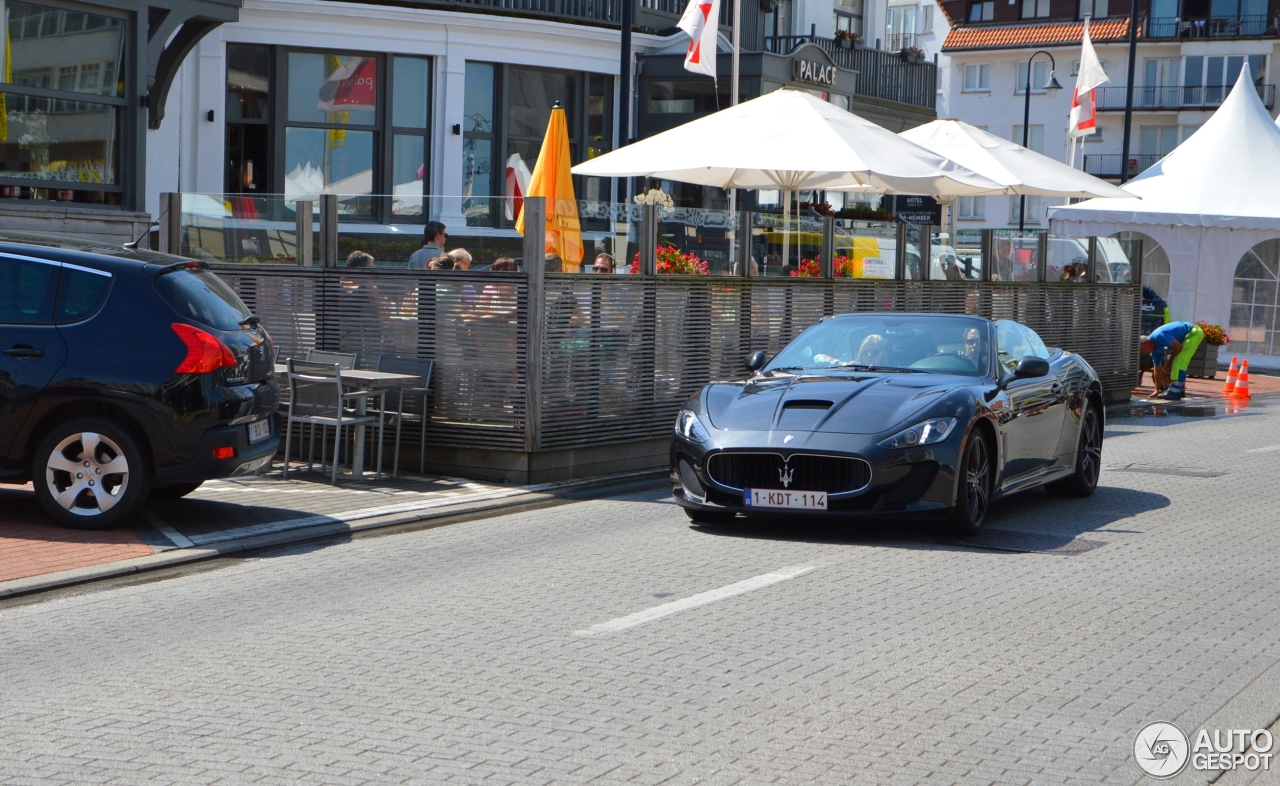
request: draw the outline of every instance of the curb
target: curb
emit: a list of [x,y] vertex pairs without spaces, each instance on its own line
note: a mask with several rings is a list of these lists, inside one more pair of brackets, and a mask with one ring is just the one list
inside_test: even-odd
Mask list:
[[437,526],[488,517],[473,514],[500,514],[503,510],[541,503],[578,501],[584,491],[624,491],[629,487],[650,485],[666,476],[669,470],[662,469],[615,475],[564,485],[552,490],[534,491],[488,500],[468,502],[416,511],[408,511],[349,522],[335,522],[234,539],[207,546],[171,550],[141,557],[51,573],[0,583],[0,601],[41,592],[231,556],[236,556],[263,549],[441,519],[469,517],[457,522],[441,521]]

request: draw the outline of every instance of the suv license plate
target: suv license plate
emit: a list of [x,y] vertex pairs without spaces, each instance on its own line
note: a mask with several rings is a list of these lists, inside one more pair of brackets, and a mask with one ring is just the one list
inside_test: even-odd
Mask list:
[[270,418],[248,424],[248,432],[250,444],[255,444],[270,438],[271,434]]
[[744,489],[744,505],[750,507],[808,510],[827,511],[827,492],[791,490],[786,491],[778,490]]

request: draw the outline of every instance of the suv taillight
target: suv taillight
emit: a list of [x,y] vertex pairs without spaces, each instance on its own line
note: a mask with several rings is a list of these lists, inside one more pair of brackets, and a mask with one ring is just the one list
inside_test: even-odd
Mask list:
[[215,336],[198,328],[182,323],[175,323],[170,326],[187,347],[187,354],[174,373],[206,374],[223,367],[234,367],[238,365],[230,349]]

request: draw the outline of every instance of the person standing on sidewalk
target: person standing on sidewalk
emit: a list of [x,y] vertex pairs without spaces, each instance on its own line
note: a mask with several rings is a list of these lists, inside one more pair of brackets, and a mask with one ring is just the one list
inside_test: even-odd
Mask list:
[[1170,400],[1181,400],[1185,395],[1185,383],[1190,361],[1204,338],[1202,329],[1188,322],[1173,322],[1161,326],[1149,335],[1141,337],[1140,353],[1151,358],[1153,377],[1158,391],[1155,397]]
[[428,263],[433,259],[444,253],[443,247],[447,239],[446,227],[443,223],[436,221],[429,221],[424,228],[424,245],[410,256],[408,266],[411,269],[423,270],[428,268]]

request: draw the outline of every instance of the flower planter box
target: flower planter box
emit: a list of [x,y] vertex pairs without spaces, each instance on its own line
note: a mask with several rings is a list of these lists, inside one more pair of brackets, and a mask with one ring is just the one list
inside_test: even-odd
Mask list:
[[1206,342],[1202,342],[1197,349],[1190,362],[1188,369],[1188,376],[1192,378],[1209,379],[1215,378],[1218,367],[1218,357],[1220,346],[1216,345],[1210,345]]
[[851,49],[853,46],[853,39],[849,38],[845,38],[841,37],[836,39],[838,44],[842,48],[847,49]]

